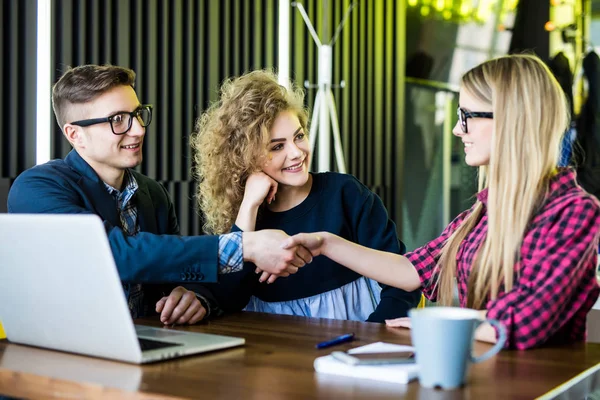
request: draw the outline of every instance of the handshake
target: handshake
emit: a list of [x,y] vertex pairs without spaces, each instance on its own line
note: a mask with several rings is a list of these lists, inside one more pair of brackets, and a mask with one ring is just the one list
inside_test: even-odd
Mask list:
[[[272,283],[279,277],[286,277],[295,273],[306,264],[312,262],[312,258],[320,254],[326,233],[312,234],[301,233],[291,237],[281,230],[263,230],[252,232],[243,232],[242,241],[244,260],[252,262],[257,266],[256,273],[261,273],[260,281]],[[179,324],[194,324],[202,320],[207,314],[207,309],[198,296],[192,291],[179,286],[168,295],[161,298],[157,303],[155,309],[160,315],[161,322],[166,325]]]
[[297,272],[299,268],[303,267],[306,263],[311,263],[313,258],[320,254],[323,241],[322,235],[316,234],[307,234],[301,233],[290,237],[284,232],[280,230],[262,230],[260,231],[243,233],[243,245],[244,261],[248,261],[252,262],[257,266],[256,273],[261,273],[260,281],[265,282],[272,283],[279,277],[286,277]]

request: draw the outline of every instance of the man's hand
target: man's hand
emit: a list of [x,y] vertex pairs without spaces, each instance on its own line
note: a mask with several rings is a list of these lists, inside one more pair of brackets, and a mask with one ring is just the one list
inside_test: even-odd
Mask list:
[[193,291],[190,291],[180,286],[172,290],[171,294],[160,299],[156,305],[156,312],[161,314],[160,319],[162,323],[166,325],[177,324],[195,324],[204,318],[207,312]]
[[278,230],[262,230],[254,232],[244,232],[242,237],[243,241],[244,260],[253,262],[263,273],[261,282],[263,277],[268,277],[268,281],[272,282],[278,277],[286,277],[296,272],[307,263],[312,262],[312,256],[310,252],[301,246],[290,246],[286,248],[282,248],[282,242],[289,237],[285,232]]
[[304,248],[310,251],[312,258],[322,254],[324,248],[325,242],[325,237],[327,236],[327,232],[318,232],[316,233],[300,233],[293,236],[287,239],[283,243],[283,249],[291,249],[299,246]]

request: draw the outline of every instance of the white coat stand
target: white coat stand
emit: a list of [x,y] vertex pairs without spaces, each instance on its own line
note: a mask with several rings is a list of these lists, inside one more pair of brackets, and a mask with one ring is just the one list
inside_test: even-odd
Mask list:
[[[292,7],[297,7],[318,48],[318,85],[312,85],[305,80],[305,88],[318,88],[314,102],[310,132],[310,150],[313,155],[317,137],[319,138],[319,151],[317,168],[318,172],[330,171],[330,151],[331,145],[330,126],[333,134],[335,154],[338,171],[342,173],[346,173],[345,161],[341,141],[335,101],[332,90],[332,76],[332,48],[356,3],[351,4],[337,28],[334,35],[328,44],[322,44],[302,4],[297,2],[291,2]],[[345,82],[341,81],[338,87],[345,88]]]

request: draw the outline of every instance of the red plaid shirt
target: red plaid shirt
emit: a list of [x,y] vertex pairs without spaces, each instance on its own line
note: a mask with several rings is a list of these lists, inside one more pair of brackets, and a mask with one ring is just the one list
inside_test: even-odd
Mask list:
[[[574,171],[562,168],[551,181],[548,199],[527,229],[522,243],[520,260],[515,266],[515,278],[512,290],[508,292],[500,290],[497,299],[487,301],[487,318],[499,320],[506,328],[508,337],[505,348],[525,349],[545,344],[556,344],[585,339],[586,315],[594,304],[600,292],[596,277],[596,265],[600,228],[600,203],[576,184]],[[437,278],[434,269],[442,246],[472,209],[460,214],[444,231],[441,236],[406,255],[418,271],[425,296],[435,302],[437,295],[434,285]],[[457,254],[457,282],[460,305],[465,308],[467,302],[467,284],[472,262],[487,233],[487,211],[485,207],[483,217],[463,241]],[[476,196],[485,206],[487,202],[487,188]]]

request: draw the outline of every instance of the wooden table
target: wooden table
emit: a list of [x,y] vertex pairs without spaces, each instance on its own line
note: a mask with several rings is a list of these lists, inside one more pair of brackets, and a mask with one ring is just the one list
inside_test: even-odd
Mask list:
[[[489,360],[471,367],[467,386],[459,390],[445,392],[422,389],[417,382],[401,385],[314,373],[313,362],[316,357],[327,354],[332,350],[315,350],[315,343],[349,332],[355,332],[358,340],[334,348],[343,350],[377,341],[410,344],[409,330],[389,328],[379,324],[285,316],[244,312],[190,327],[182,327],[178,329],[245,337],[246,345],[242,347],[143,366],[139,366],[22,346],[0,341],[0,393],[10,396],[32,398],[204,398],[208,399],[339,398],[474,399],[534,399],[600,362],[600,344],[582,343],[563,347],[532,350],[526,352],[504,351]],[[158,319],[140,319],[135,323],[160,326]],[[477,342],[475,352],[480,354],[490,346]]]

